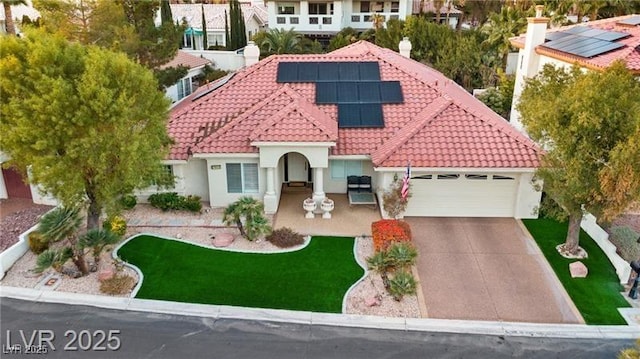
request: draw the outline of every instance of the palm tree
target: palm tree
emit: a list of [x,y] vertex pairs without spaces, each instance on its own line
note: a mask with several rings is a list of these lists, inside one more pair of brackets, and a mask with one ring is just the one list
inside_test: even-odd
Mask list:
[[371,20],[373,25],[373,29],[378,30],[384,27],[385,18],[384,15],[378,14],[374,14],[373,16],[372,14]]
[[510,6],[504,6],[499,13],[491,13],[489,20],[482,29],[488,36],[485,43],[498,51],[502,58],[502,63],[504,69],[506,67],[507,59],[509,53],[512,49],[509,39],[518,35],[526,29],[527,23],[525,13]]
[[13,19],[12,11],[11,10],[11,6],[18,5],[27,5],[26,0],[2,0],[3,8],[4,8],[5,22],[6,33],[11,35],[15,35],[16,33],[15,25]]
[[226,225],[230,225],[235,224],[243,237],[251,241],[257,239],[261,234],[265,234],[271,231],[268,221],[263,215],[264,207],[262,203],[251,197],[245,196],[230,204],[224,211],[223,216],[223,220]]
[[39,222],[38,230],[47,241],[52,242],[57,242],[66,240],[73,253],[71,258],[78,269],[85,275],[89,273],[88,267],[84,258],[84,249],[77,246],[77,234],[82,222],[82,218],[79,213],[79,208],[58,207],[44,215]]
[[302,35],[296,32],[291,28],[290,30],[278,29],[271,29],[265,34],[265,38],[260,45],[265,48],[267,52],[275,54],[291,54],[299,52],[300,48],[299,44],[301,39]]
[[120,236],[108,230],[100,229],[91,229],[79,238],[78,246],[83,249],[88,248],[92,248],[92,253],[94,257],[94,261],[97,265],[100,259],[100,255],[106,246],[117,243],[120,239]]

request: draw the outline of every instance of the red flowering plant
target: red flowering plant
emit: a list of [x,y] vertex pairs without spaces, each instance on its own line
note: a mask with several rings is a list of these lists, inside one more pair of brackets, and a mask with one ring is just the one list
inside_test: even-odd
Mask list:
[[403,221],[392,219],[384,219],[372,223],[372,233],[374,248],[377,251],[385,251],[389,245],[395,242],[407,242],[411,240],[411,232],[409,224]]

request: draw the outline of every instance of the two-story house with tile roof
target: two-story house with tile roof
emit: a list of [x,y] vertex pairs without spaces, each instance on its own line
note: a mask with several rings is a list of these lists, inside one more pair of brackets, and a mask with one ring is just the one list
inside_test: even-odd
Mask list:
[[225,206],[243,196],[251,196],[262,200],[268,213],[277,212],[284,187],[300,184],[312,188],[312,197],[319,202],[329,193],[347,194],[350,177],[367,178],[379,202],[382,194],[397,177],[401,179],[409,163],[412,169],[411,194],[405,216],[458,216],[535,218],[541,195],[532,184],[534,171],[539,164],[540,148],[454,82],[435,70],[391,50],[361,41],[327,54],[301,55],[274,55],[257,62],[257,48],[251,44],[247,47],[256,51],[248,65],[230,77],[201,88],[172,109],[167,130],[175,141],[166,164],[171,165],[177,179],[176,192],[199,195],[213,206]]

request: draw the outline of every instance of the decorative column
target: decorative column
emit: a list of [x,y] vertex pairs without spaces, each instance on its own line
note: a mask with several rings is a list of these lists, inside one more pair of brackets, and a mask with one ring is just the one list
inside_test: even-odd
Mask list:
[[325,193],[323,187],[323,168],[318,167],[314,168],[314,172],[315,170],[313,181],[314,189],[313,198],[316,202],[318,204],[318,208],[320,208],[321,201],[325,198]]
[[278,203],[278,199],[275,190],[275,167],[267,167],[266,170],[266,190],[263,201],[264,203],[265,213],[270,214],[277,212]]

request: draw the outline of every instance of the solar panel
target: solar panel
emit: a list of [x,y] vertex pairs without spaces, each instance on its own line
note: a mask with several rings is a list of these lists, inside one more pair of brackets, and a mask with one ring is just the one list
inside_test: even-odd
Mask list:
[[337,92],[338,94],[337,99],[337,103],[358,103],[359,101],[357,82],[337,82]]
[[584,31],[578,34],[581,36],[588,37],[596,37],[599,35],[605,34],[607,31],[602,30],[593,28],[590,28],[586,31]]
[[592,38],[582,38],[567,44],[560,48],[559,50],[566,52],[573,53],[575,54],[577,50],[578,51],[584,48],[595,46],[600,46],[604,43],[608,43],[605,41]]
[[340,81],[356,81],[360,80],[359,68],[359,64],[355,62],[342,62],[336,63],[339,67],[339,71]]
[[387,81],[383,82],[380,82],[381,103],[403,103],[403,96],[401,86],[399,81]]
[[318,62],[300,62],[298,65],[298,82],[316,82],[318,78]]
[[626,37],[631,36],[630,34],[622,32],[606,31],[605,33],[597,36],[595,36],[595,38],[607,41],[616,41]]
[[621,47],[624,47],[625,45],[620,43],[608,42],[608,44],[598,48],[594,49],[591,51],[586,52],[582,52],[579,56],[587,58],[589,58],[608,52],[612,51]]
[[557,40],[570,35],[572,34],[568,33],[560,31],[561,32],[552,32],[548,33],[545,35],[545,39],[549,41]]
[[277,72],[277,77],[276,81],[279,83],[292,82],[298,82],[298,62],[279,62]]
[[380,82],[358,82],[359,103],[381,103],[380,88]]
[[381,104],[338,104],[338,124],[339,128],[360,128],[365,127],[369,128],[374,127],[384,127],[384,124]]
[[586,31],[590,30],[590,28],[586,26],[575,26],[575,27],[565,30],[565,32],[572,34],[579,34]]
[[569,35],[564,37],[557,40],[551,41],[543,44],[542,46],[554,49],[559,49],[566,45],[571,43],[579,39],[580,38],[576,35]]
[[339,71],[339,67],[334,63],[318,63],[318,81],[340,81]]
[[636,15],[629,18],[617,22],[618,24],[629,25],[633,25],[631,26],[637,25],[635,26],[640,25],[640,15]]
[[338,99],[337,94],[337,89],[336,82],[317,82],[316,85],[316,104],[336,104]]
[[364,62],[359,64],[360,72],[360,80],[369,81],[380,81],[380,70],[378,62]]

